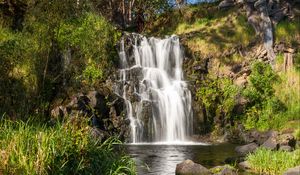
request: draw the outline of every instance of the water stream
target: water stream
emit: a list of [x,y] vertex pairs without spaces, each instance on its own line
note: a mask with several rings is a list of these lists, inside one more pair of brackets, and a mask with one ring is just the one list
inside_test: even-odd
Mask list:
[[173,36],[162,39],[152,37],[148,38],[137,34],[132,34],[130,47],[130,51],[126,50],[127,45],[125,38],[121,41],[119,54],[121,62],[121,66],[119,78],[119,82],[121,82],[121,87],[116,92],[125,99],[127,115],[131,122],[131,127],[132,143],[151,142],[155,142],[178,143],[188,141],[188,136],[192,134],[192,123],[191,94],[183,78],[182,63],[184,57],[180,45],[178,36]]

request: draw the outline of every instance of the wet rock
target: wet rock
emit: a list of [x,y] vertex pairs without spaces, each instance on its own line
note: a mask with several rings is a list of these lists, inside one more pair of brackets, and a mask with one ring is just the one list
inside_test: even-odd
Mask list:
[[251,143],[246,145],[236,147],[235,150],[239,155],[244,156],[248,154],[249,153],[251,153],[255,151],[258,147],[259,146],[255,143]]
[[239,168],[245,171],[249,170],[251,168],[249,162],[247,161],[243,161],[245,162],[240,162],[238,165]]
[[179,164],[177,164],[175,174],[178,175],[211,175],[212,173],[206,168],[199,164],[195,163],[191,160],[186,160]]
[[296,167],[288,169],[286,172],[285,171],[283,175],[300,175],[300,166],[298,166]]

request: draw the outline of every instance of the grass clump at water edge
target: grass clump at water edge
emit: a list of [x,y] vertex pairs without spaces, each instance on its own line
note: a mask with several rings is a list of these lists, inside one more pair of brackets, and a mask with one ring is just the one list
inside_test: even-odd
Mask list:
[[127,156],[114,151],[112,144],[121,142],[113,138],[109,139],[103,143],[98,143],[98,141],[90,137],[90,127],[86,124],[82,124],[75,126],[70,122],[63,124],[57,124],[51,127],[38,124],[32,124],[29,122],[14,122],[5,120],[0,122],[0,174],[28,174],[32,175],[37,174],[107,174],[135,174],[135,166],[133,161]]
[[293,152],[279,151],[272,151],[268,149],[264,148],[259,148],[255,153],[251,154],[248,155],[246,159],[250,164],[251,168],[255,173],[264,174],[274,175],[283,174],[287,169],[292,168],[300,164],[300,159],[299,154],[300,156],[300,150],[297,150]]

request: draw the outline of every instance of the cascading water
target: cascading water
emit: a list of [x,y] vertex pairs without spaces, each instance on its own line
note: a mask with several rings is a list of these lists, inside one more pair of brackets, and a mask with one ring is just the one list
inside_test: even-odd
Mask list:
[[[178,36],[173,36],[163,39],[149,38],[133,33],[130,39],[123,38],[120,44],[120,48],[119,55],[121,60],[119,74],[119,85],[116,89],[116,93],[124,98],[126,105],[127,115],[130,120],[132,140],[133,143],[150,142],[164,142],[171,143],[187,141],[192,131],[192,122],[191,95],[186,83],[183,79],[182,65],[183,59],[183,55]],[[127,40],[131,40],[129,43]]]

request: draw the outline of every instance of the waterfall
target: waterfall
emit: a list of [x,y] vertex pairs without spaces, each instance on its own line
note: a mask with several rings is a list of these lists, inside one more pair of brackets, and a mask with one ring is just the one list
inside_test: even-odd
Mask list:
[[153,37],[149,38],[136,34],[132,34],[130,38],[123,38],[120,43],[119,58],[120,56],[119,83],[115,92],[124,98],[126,106],[127,116],[130,120],[132,143],[151,142],[165,142],[170,143],[187,141],[192,132],[192,123],[191,94],[186,83],[183,78],[182,64],[184,56],[180,46],[179,38],[173,35],[164,39],[159,39]]

